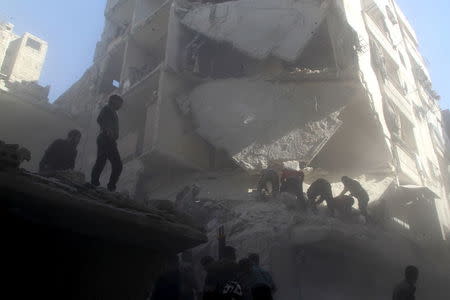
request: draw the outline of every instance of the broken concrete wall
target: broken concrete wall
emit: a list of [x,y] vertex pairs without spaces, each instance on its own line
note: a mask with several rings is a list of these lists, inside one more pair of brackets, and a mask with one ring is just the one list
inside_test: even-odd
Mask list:
[[242,0],[240,1],[232,1],[211,5],[193,5],[180,20],[182,24],[194,31],[214,40],[227,42],[247,55],[261,60],[273,56],[286,61],[292,61],[296,60],[318,29],[326,14],[329,1],[307,0],[298,1],[290,0],[275,1],[267,0]]
[[166,157],[168,161],[176,162],[185,167],[197,169],[207,169],[209,166],[209,145],[196,134],[190,120],[182,116],[176,103],[177,97],[183,96],[186,92],[187,83],[182,81],[177,75],[168,71],[162,72],[159,88],[158,100],[155,114],[149,111],[153,118],[147,119],[148,125],[146,129],[148,133],[144,145],[144,155],[148,154],[151,156],[153,152],[161,154]]

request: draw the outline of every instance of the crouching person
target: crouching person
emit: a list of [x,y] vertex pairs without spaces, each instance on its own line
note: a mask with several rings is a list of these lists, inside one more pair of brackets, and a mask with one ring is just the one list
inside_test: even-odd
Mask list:
[[75,129],[70,131],[65,139],[58,139],[53,142],[47,149],[44,154],[40,162],[39,167],[39,172],[42,173],[60,171],[73,170],[74,168],[77,155],[77,147],[80,141],[81,137],[81,132]]

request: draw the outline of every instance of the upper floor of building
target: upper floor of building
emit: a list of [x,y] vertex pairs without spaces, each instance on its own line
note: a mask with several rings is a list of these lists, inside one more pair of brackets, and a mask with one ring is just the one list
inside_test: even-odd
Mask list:
[[35,82],[39,80],[46,57],[48,46],[47,42],[32,34],[27,32],[20,36],[13,32],[14,27],[13,24],[7,23],[0,23],[0,76],[9,81],[14,82]]

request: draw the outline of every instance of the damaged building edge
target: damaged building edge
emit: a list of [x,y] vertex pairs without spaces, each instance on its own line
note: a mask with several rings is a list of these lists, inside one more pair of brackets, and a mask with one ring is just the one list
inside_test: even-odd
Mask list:
[[[50,182],[41,182],[31,175],[27,176],[2,172],[0,173],[2,194],[10,196],[6,198],[10,205],[19,211],[19,215],[23,213],[38,222],[51,226],[59,227],[85,235],[137,245],[156,250],[167,250],[177,253],[184,249],[190,248],[206,241],[206,237],[201,232],[186,225],[165,219],[161,212],[150,210],[146,211],[130,208],[125,204],[115,204],[101,198],[93,199],[86,195],[66,191]],[[80,222],[80,216],[83,216],[83,222]]]

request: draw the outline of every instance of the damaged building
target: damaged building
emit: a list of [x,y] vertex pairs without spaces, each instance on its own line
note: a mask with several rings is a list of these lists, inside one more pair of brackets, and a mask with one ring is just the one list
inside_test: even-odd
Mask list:
[[0,118],[1,122],[0,131],[0,139],[13,144],[20,144],[32,151],[32,161],[26,162],[23,166],[30,170],[37,170],[39,161],[49,143],[57,137],[64,137],[69,130],[78,126],[65,112],[49,102],[50,86],[43,86],[38,83],[45,62],[48,46],[46,41],[28,32],[21,36],[15,33],[13,24],[0,22]]
[[[78,81],[55,102],[82,126],[84,142],[77,165],[88,174],[95,160],[96,116],[111,94],[120,94],[126,102],[119,114],[121,129],[118,145],[125,166],[118,188],[131,192],[139,203],[154,199],[172,199],[185,186],[199,184],[201,198],[242,201],[251,200],[260,172],[274,164],[288,164],[304,170],[306,187],[320,176],[330,181],[336,195],[342,190],[341,175],[358,179],[370,195],[369,211],[383,227],[432,245],[441,243],[450,229],[448,170],[448,155],[439,104],[439,97],[433,89],[429,73],[420,52],[416,34],[394,0],[269,0],[202,1],[186,0],[109,0],[105,12],[105,27],[94,56],[93,64]],[[316,262],[325,256],[339,236],[323,234],[322,244],[309,241],[307,231],[294,233],[311,249],[319,247]],[[398,260],[393,259],[385,270],[396,270],[417,252]],[[343,244],[356,251],[360,245],[347,235]],[[275,216],[264,209],[259,218],[269,222]],[[269,252],[263,259],[276,270],[275,262]],[[386,235],[371,246],[381,248],[382,240],[390,240]],[[357,264],[354,272],[364,270],[367,262]],[[261,248],[255,244],[248,247],[255,251]],[[209,233],[214,231],[214,224],[208,224]],[[380,253],[394,257],[402,253]],[[340,253],[332,253],[337,262]],[[324,295],[315,299],[331,299]],[[352,299],[363,299],[357,294]]]

